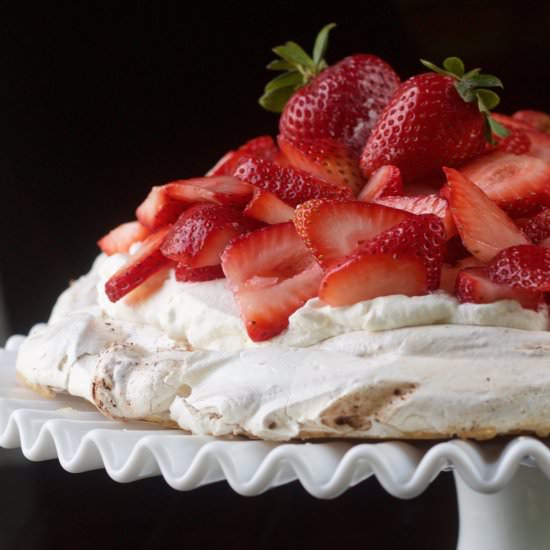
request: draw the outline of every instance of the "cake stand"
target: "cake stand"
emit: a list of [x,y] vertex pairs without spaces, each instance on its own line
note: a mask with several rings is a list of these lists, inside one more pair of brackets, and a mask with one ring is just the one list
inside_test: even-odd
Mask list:
[[69,396],[46,399],[18,385],[15,379],[15,358],[24,337],[16,336],[9,339],[5,348],[0,348],[0,447],[19,448],[29,460],[38,461],[57,458],[64,469],[74,473],[103,468],[114,481],[127,482],[159,475],[175,490],[190,490],[206,484],[224,480],[240,495],[257,495],[271,488],[296,480],[313,496],[324,499],[334,498],[373,475],[390,495],[407,500],[421,494],[441,471],[452,470],[456,483],[460,520],[458,550],[541,550],[550,546],[550,450],[546,442],[531,437],[519,437],[505,441],[478,443],[455,440],[443,442],[418,443],[396,442],[366,443],[337,442],[309,443],[279,443],[194,436],[175,430],[164,430],[145,423],[120,423],[105,418],[86,402]]

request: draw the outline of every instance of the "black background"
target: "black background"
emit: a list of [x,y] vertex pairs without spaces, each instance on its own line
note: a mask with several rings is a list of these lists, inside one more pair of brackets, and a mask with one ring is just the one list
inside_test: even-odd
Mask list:
[[[326,9],[320,3],[292,2],[193,2],[97,2],[3,3],[0,60],[2,67],[2,136],[0,164],[0,270],[11,331],[25,333],[34,322],[46,319],[56,296],[72,278],[87,270],[97,251],[94,242],[112,227],[132,218],[135,208],[152,186],[172,179],[203,174],[227,150],[258,134],[276,133],[277,117],[261,110],[256,101],[270,74],[263,68],[271,59],[270,48],[292,38],[310,49],[316,32],[327,22],[336,21],[327,58],[331,62],[354,52],[374,52],[391,63],[403,79],[419,71],[420,56],[439,62],[448,55],[461,55],[468,67],[481,66],[505,81],[501,110],[508,113],[520,108],[550,109],[550,70],[549,55],[550,3],[539,1],[395,1],[334,2]],[[223,484],[182,495],[173,491],[158,479],[120,487],[100,472],[70,477],[54,463],[0,468],[0,486],[3,492],[0,548],[99,548],[99,528],[108,541],[119,535],[134,548],[160,548],[173,543],[232,548],[326,548],[345,543],[374,548],[453,548],[457,529],[451,479],[443,476],[423,497],[407,503],[391,498],[372,480],[330,503],[313,500],[296,483],[251,500],[239,497]]]

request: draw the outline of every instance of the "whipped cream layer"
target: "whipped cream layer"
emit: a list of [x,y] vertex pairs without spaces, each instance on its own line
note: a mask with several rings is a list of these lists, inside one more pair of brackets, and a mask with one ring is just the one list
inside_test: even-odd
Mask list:
[[[96,277],[98,302],[104,313],[111,318],[153,326],[174,340],[187,343],[194,349],[235,351],[252,347],[274,344],[295,347],[307,347],[316,345],[328,339],[356,331],[372,332],[420,326],[429,332],[431,326],[438,324],[488,326],[537,331],[547,330],[550,325],[546,306],[537,312],[522,308],[517,301],[504,300],[490,304],[459,304],[455,298],[442,292],[416,297],[409,297],[398,295],[379,298],[344,307],[330,307],[317,298],[310,300],[290,317],[288,329],[267,343],[255,343],[248,337],[233,296],[225,279],[199,283],[182,283],[175,281],[173,269],[160,288],[149,297],[129,306],[124,299],[112,304],[104,292],[105,281],[128,259],[126,255],[118,254],[95,262],[95,269],[86,281],[84,292],[88,293],[89,281]],[[74,285],[68,292],[79,294],[80,285]]]

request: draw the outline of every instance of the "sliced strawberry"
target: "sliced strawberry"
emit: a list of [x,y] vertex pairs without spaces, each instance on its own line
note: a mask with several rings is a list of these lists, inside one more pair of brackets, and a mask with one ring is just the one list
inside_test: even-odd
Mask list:
[[360,173],[357,157],[343,144],[329,139],[307,140],[298,140],[292,141],[282,136],[278,136],[278,144],[291,166],[312,174],[317,177],[331,184],[350,188],[354,194],[358,193],[365,183]]
[[523,154],[529,154],[531,147],[531,141],[528,134],[524,130],[517,128],[508,128],[509,135],[503,138],[496,136],[496,143],[494,144],[486,143],[486,150],[489,152],[495,150],[495,149],[501,152],[510,153],[518,155]]
[[533,243],[538,244],[550,237],[550,208],[548,208],[528,219],[515,220],[516,224],[521,228],[524,233]]
[[173,182],[164,186],[166,192],[170,198],[186,203],[190,204],[202,202],[207,202],[240,208],[245,206],[252,196],[253,188],[232,176],[219,176],[211,177],[195,178]]
[[449,203],[456,227],[464,245],[475,257],[484,262],[491,260],[500,250],[516,245],[529,243],[529,241],[521,231],[507,215],[476,185],[460,172],[451,168],[444,168],[447,177],[449,189]]
[[140,249],[128,259],[127,263],[120,268],[107,282],[105,286],[105,292],[110,301],[115,302],[119,300],[131,291],[139,286],[155,274],[172,263],[171,260],[165,257],[159,249],[170,228],[163,228],[148,237],[143,243]]
[[172,198],[166,193],[166,186],[154,186],[146,198],[136,210],[136,216],[140,223],[153,230],[174,222],[186,207],[186,204]]
[[511,247],[501,251],[487,266],[487,274],[492,282],[517,288],[535,291],[550,292],[550,249],[542,246],[532,245],[521,245]]
[[314,198],[349,199],[354,197],[350,188],[332,185],[303,171],[290,167],[282,167],[272,162],[266,160],[247,158],[238,167],[234,173],[240,180],[272,193],[289,205],[294,207],[301,203]]
[[461,271],[457,274],[455,295],[460,302],[483,304],[492,303],[501,300],[517,300],[524,308],[537,310],[543,300],[542,293],[508,286],[495,283],[490,280],[487,274],[487,269],[483,267],[473,267]]
[[540,132],[550,134],[550,115],[544,112],[532,110],[522,110],[515,112],[512,116],[512,118],[521,122],[527,124]]
[[175,272],[175,277],[178,282],[203,282],[217,279],[224,278],[224,274],[221,265],[212,265],[194,268],[180,263],[176,265]]
[[373,202],[382,197],[389,196],[403,195],[404,189],[400,171],[396,166],[390,165],[384,165],[377,169],[370,177],[358,196],[358,200],[366,202]]
[[163,268],[155,273],[133,290],[124,296],[124,303],[129,306],[136,306],[146,300],[160,289],[168,277],[171,266],[171,262],[168,267]]
[[427,194],[429,195],[409,196],[384,196],[377,199],[374,202],[390,207],[406,211],[415,214],[433,214],[439,217],[444,225],[448,240],[456,234],[456,229],[448,202],[443,198],[435,194]]
[[269,224],[284,223],[292,220],[294,215],[294,208],[288,205],[271,192],[256,189],[253,197],[243,212],[243,214],[249,217]]
[[207,172],[206,176],[223,176],[232,174],[243,157],[248,157],[261,158],[272,161],[276,160],[279,154],[276,144],[271,136],[259,136],[247,142],[236,150],[228,152],[218,161],[214,167]]
[[326,273],[321,282],[319,296],[324,302],[334,307],[351,305],[361,301],[368,300],[383,296],[399,294],[409,296],[421,295],[426,293],[428,289],[428,280],[427,273],[422,260],[410,252],[397,256],[391,253],[379,253],[375,254],[359,253],[337,264]]
[[550,206],[550,163],[540,159],[525,155],[518,155],[497,152],[485,155],[460,168],[460,171],[484,191],[487,196],[509,214],[515,217],[529,215],[540,210],[543,205]]
[[201,203],[193,206],[181,214],[177,221],[170,229],[161,247],[162,254],[175,261],[194,268],[216,265],[220,264],[220,256],[229,241],[233,238],[253,228],[255,222],[244,217],[236,210],[229,207],[208,203]]
[[143,241],[151,232],[149,229],[137,221],[123,223],[112,230],[97,242],[98,245],[103,252],[108,255],[112,255],[116,253],[126,253],[132,244],[139,241]]
[[446,238],[444,227],[440,219],[434,215],[429,214],[411,216],[395,226],[377,235],[359,248],[358,253],[366,252],[370,254],[392,254],[397,257],[402,254],[412,254],[422,260],[427,273],[427,290],[434,290],[439,288]]
[[456,235],[447,241],[447,245],[444,260],[444,262],[452,265],[459,261],[471,256],[471,253],[466,249],[461,240],[460,235]]
[[444,263],[442,268],[440,285],[440,289],[445,291],[449,294],[453,295],[456,287],[456,280],[459,272],[467,268],[484,266],[485,265],[473,256],[469,256],[452,264]]
[[227,247],[222,256],[222,267],[237,301],[250,338],[255,341],[261,341],[269,339],[283,331],[288,325],[288,317],[309,299],[316,295],[322,275],[321,269],[298,236],[292,223],[285,223],[265,227],[237,238]]
[[321,265],[325,268],[329,267],[334,261],[352,253],[362,244],[384,231],[398,224],[412,215],[401,210],[392,209],[385,206],[357,201],[343,201],[313,200],[299,206],[296,210],[294,221],[298,233]]

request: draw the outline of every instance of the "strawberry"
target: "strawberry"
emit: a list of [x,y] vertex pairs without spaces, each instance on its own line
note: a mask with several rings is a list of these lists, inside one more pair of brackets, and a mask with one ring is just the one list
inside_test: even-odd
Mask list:
[[369,202],[373,202],[382,197],[403,195],[404,189],[400,171],[396,166],[390,165],[384,165],[377,169],[370,177],[358,196],[358,200]]
[[406,253],[396,256],[391,253],[379,253],[375,254],[359,253],[348,258],[332,267],[322,279],[318,296],[326,303],[334,307],[352,305],[358,302],[383,296],[399,294],[409,296],[424,295],[428,289],[427,275],[422,259],[411,253]]
[[505,130],[489,116],[489,110],[498,103],[498,95],[479,86],[503,86],[496,77],[479,74],[479,70],[464,73],[464,66],[458,58],[447,58],[444,62],[445,71],[426,61],[421,62],[436,72],[417,75],[402,84],[380,116],[365,146],[360,163],[365,176],[369,176],[382,165],[393,164],[399,168],[405,181],[412,180],[435,173],[444,165],[452,167],[457,166],[484,152],[486,140],[495,132],[505,134]]
[[124,296],[124,302],[127,306],[134,307],[138,306],[141,303],[146,300],[158,291],[169,277],[169,273],[172,266],[171,261],[167,266],[161,269],[152,275],[130,292]]
[[290,167],[282,167],[267,160],[248,158],[237,167],[234,175],[242,181],[272,193],[289,205],[294,207],[301,203],[314,198],[321,198],[344,199],[353,198],[353,192],[348,188],[329,184],[303,171]]
[[264,95],[260,99],[260,104],[269,111],[282,112],[279,125],[281,135],[293,141],[305,140],[330,139],[345,144],[358,156],[378,116],[399,85],[399,78],[389,65],[374,55],[359,54],[348,57],[328,68],[324,58],[330,30],[336,25],[330,23],[319,32],[312,57],[293,41],[272,50],[281,57],[268,65],[268,69],[285,71],[266,86]]
[[431,214],[425,215],[412,215],[397,225],[379,234],[359,247],[358,253],[379,254],[391,254],[397,257],[401,254],[411,254],[417,257],[422,261],[427,274],[427,290],[435,290],[439,287],[446,237],[444,228],[440,218]]
[[269,224],[273,224],[287,222],[292,220],[294,215],[294,208],[288,205],[280,199],[274,194],[260,189],[256,189],[251,200],[242,213],[249,217]]
[[520,131],[527,135],[530,141],[530,145],[528,153],[530,155],[545,160],[550,161],[550,136],[546,132],[535,129],[532,125],[522,121],[515,117],[511,117],[498,113],[494,113],[493,118],[504,127],[509,130],[515,130]]
[[190,267],[181,263],[177,263],[175,270],[175,279],[179,282],[201,282],[224,278],[224,274],[221,265],[211,265],[200,267]]
[[165,257],[160,250],[161,245],[169,230],[170,229],[166,227],[149,236],[143,243],[141,247],[134,255],[130,256],[128,260],[105,284],[105,292],[110,301],[116,302],[146,281],[158,272],[171,264],[171,260]]
[[174,222],[186,207],[186,204],[172,198],[167,194],[165,186],[154,186],[151,190],[147,197],[136,210],[136,217],[141,224],[152,230],[157,229]]
[[297,234],[292,223],[284,223],[265,227],[237,238],[227,247],[222,256],[222,267],[237,301],[250,338],[255,341],[261,341],[269,339],[283,331],[288,325],[289,316],[317,293],[322,274],[321,270]]
[[534,245],[518,245],[503,250],[487,265],[487,273],[490,280],[495,283],[528,290],[544,292],[550,292],[550,248]]
[[459,272],[467,268],[474,267],[482,267],[484,264],[472,256],[468,256],[454,263],[455,264],[443,263],[440,284],[440,289],[452,295],[455,293],[456,281]]
[[523,130],[516,128],[510,128],[504,124],[510,134],[505,137],[496,139],[494,143],[486,143],[486,151],[491,152],[495,150],[506,153],[511,153],[516,155],[527,154],[530,152],[531,146],[531,141],[527,133]]
[[197,268],[220,264],[220,255],[230,240],[253,227],[255,223],[241,215],[238,211],[226,206],[207,203],[201,203],[193,206],[181,214],[177,221],[170,229],[161,247],[161,251],[166,257],[190,267]]
[[434,194],[426,194],[428,195],[410,196],[384,196],[375,200],[376,204],[381,204],[392,208],[399,209],[415,214],[433,214],[439,217],[444,225],[448,240],[456,234],[456,229],[448,203],[444,198]]
[[321,139],[308,141],[304,140],[292,141],[280,135],[278,141],[280,148],[291,166],[312,174],[317,177],[331,184],[350,188],[354,194],[358,193],[365,183],[360,173],[357,158],[342,144],[329,139]]
[[538,212],[544,206],[550,206],[550,162],[537,158],[525,155],[517,155],[498,152],[494,152],[483,156],[461,167],[460,171],[484,191],[487,196],[510,215],[515,217],[528,215]]
[[537,310],[543,301],[542,293],[508,286],[495,283],[490,280],[487,274],[487,269],[483,267],[472,267],[459,272],[456,279],[456,288],[455,293],[458,300],[462,303],[466,302],[470,303],[485,304],[492,303],[501,300],[517,300],[524,308]]
[[263,158],[274,162],[279,157],[279,151],[272,137],[270,136],[260,136],[249,141],[234,151],[230,151],[223,156],[212,169],[207,172],[206,176],[218,176],[231,175],[243,157]]
[[464,245],[470,253],[483,262],[489,261],[501,250],[515,245],[529,243],[529,241],[521,231],[507,215],[477,186],[464,175],[451,168],[444,168],[448,183],[449,203],[456,227]]
[[527,124],[532,127],[536,130],[543,133],[550,134],[550,115],[544,112],[532,110],[522,110],[515,112],[512,116],[512,118],[520,122]]
[[532,217],[527,219],[515,220],[516,224],[521,228],[524,233],[533,243],[538,244],[544,241],[550,237],[550,208],[544,210]]
[[[451,264],[454,264],[459,261],[471,256],[471,254],[466,248],[463,244],[459,234],[457,234],[447,241],[446,251],[445,253],[444,262]],[[454,219],[453,224],[454,226]]]
[[110,255],[117,253],[126,253],[134,242],[143,241],[151,232],[147,227],[136,221],[120,224],[97,242],[99,247],[105,254]]
[[386,230],[400,223],[411,215],[405,212],[379,205],[355,201],[339,201],[313,200],[300,205],[296,210],[294,223],[298,233],[321,265],[325,268],[329,267],[334,261],[353,253],[359,246]]

